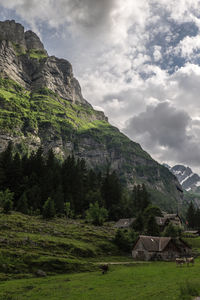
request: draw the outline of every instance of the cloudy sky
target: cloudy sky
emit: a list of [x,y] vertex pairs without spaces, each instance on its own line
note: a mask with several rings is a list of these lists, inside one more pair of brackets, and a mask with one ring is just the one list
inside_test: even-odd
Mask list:
[[118,127],[132,139],[140,143],[144,149],[148,151],[152,157],[160,162],[166,162],[170,164],[181,163],[188,165],[200,173],[200,0],[54,0],[0,0],[0,20],[13,19],[23,24],[25,28],[34,30],[41,38],[49,54],[68,59],[72,63],[75,75],[81,83],[83,95],[94,107],[103,109],[112,124]]

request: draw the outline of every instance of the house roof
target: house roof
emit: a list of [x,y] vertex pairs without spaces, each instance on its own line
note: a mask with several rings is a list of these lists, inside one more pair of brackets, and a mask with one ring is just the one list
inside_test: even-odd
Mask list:
[[162,252],[166,248],[170,241],[174,241],[173,242],[176,246],[179,249],[183,247],[191,248],[188,244],[181,239],[179,238],[173,239],[175,238],[167,237],[160,237],[148,236],[140,235],[133,249],[133,250],[136,248],[139,241],[143,244],[144,249],[150,252]]
[[171,237],[163,237],[145,236],[141,235],[139,238],[140,242],[142,242],[143,246],[147,251],[154,252],[159,252],[164,250],[164,249],[168,244],[171,240]]
[[128,218],[126,219],[122,219],[118,220],[118,222],[113,226],[116,228],[125,228],[131,226],[133,222],[134,222],[136,218]]
[[177,214],[165,214],[164,217],[169,219],[173,219],[177,217],[180,219],[180,216]]

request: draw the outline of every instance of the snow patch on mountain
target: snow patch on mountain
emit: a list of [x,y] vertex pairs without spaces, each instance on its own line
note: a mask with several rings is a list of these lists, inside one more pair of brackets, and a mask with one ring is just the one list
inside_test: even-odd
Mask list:
[[177,178],[183,189],[190,192],[200,193],[200,177],[198,174],[194,173],[190,167],[182,165],[176,165],[172,167],[166,164],[163,165],[168,168]]

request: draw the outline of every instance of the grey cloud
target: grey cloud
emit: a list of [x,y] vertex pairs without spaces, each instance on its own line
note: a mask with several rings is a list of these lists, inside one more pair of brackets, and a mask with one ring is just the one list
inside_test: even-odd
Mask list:
[[129,135],[136,134],[140,135],[144,133],[148,133],[152,140],[158,143],[162,146],[168,146],[174,148],[180,148],[184,143],[187,138],[188,138],[186,134],[186,129],[189,123],[190,118],[184,111],[176,109],[170,106],[169,102],[164,102],[159,104],[156,106],[148,106],[145,112],[143,112],[137,116],[133,117],[129,122],[128,127],[127,125],[126,131]]
[[192,121],[188,114],[184,110],[176,109],[167,102],[163,102],[155,106],[148,106],[145,112],[143,112],[136,116],[130,119],[125,130],[128,135],[138,142],[157,159],[160,161],[166,161],[174,163],[184,163],[194,167],[200,166],[200,149],[199,142],[200,124],[198,120]]

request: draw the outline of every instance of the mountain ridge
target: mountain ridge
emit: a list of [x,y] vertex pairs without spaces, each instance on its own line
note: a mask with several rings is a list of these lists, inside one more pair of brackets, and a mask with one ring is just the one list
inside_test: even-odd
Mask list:
[[166,164],[164,164],[177,178],[183,189],[185,189],[188,193],[189,191],[194,192],[200,192],[200,188],[199,190],[200,184],[200,177],[198,174],[194,173],[190,167],[179,164],[176,165],[172,167]]
[[177,210],[177,202],[181,201],[180,187],[176,178],[165,168],[152,159],[150,155],[142,149],[140,145],[130,140],[115,127],[111,126],[103,112],[95,111],[89,103],[83,98],[80,85],[73,75],[72,66],[67,60],[49,56],[43,45],[35,34],[30,31],[24,32],[23,26],[13,21],[0,22],[0,123],[1,127],[0,134],[0,151],[4,150],[9,141],[13,141],[16,148],[22,153],[35,150],[42,145],[46,153],[51,148],[59,157],[65,157],[73,153],[75,157],[85,159],[89,166],[95,168],[105,168],[109,166],[112,170],[116,170],[120,177],[130,188],[136,184],[145,183],[153,193],[156,200],[165,209]]

